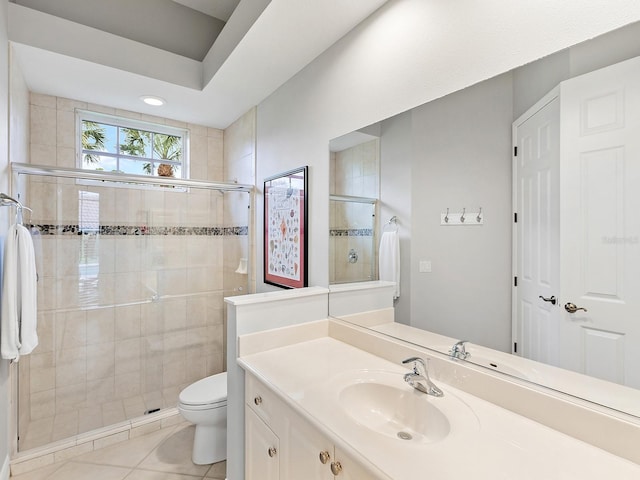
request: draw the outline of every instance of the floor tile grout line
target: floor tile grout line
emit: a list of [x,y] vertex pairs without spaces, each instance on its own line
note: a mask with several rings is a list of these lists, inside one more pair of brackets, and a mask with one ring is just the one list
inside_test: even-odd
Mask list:
[[[144,460],[155,451],[162,442],[171,435],[172,435],[178,426],[178,425],[166,428],[167,432],[164,437],[159,440],[140,461],[133,466],[127,465],[121,465],[101,463],[97,461],[85,460],[79,459],[82,455],[65,460],[63,463],[71,461],[78,463],[93,465],[112,466],[122,468],[128,468],[137,469]],[[113,447],[123,446],[126,443],[139,438],[144,438],[144,435],[138,437],[130,438],[121,442],[115,443],[101,449],[93,450],[87,453],[97,452],[103,450]],[[150,432],[149,435],[160,432],[165,429],[161,429],[155,432]]]
[[172,435],[176,433],[180,425],[176,425],[167,429],[168,430],[167,434],[163,436],[155,446],[138,462],[134,468],[138,469],[143,462],[153,453],[154,453],[161,444],[168,438]]
[[[191,477],[195,479],[198,479],[203,480],[207,477],[205,473],[205,477],[200,477],[200,475],[194,475],[186,473],[170,472],[166,471],[156,470],[145,468],[134,468],[127,476],[136,471],[140,471],[154,473],[158,473],[174,475],[180,475],[186,477]],[[212,480],[217,480],[215,479],[209,479]]]

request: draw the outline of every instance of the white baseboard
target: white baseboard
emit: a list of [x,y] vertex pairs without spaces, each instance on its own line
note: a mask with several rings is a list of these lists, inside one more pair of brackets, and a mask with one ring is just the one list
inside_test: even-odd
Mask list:
[[10,472],[10,461],[9,456],[6,456],[2,465],[2,467],[0,470],[0,480],[9,480]]

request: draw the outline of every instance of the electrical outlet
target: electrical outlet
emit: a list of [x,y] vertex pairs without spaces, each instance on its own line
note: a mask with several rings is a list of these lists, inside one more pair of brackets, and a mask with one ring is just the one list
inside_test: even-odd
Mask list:
[[421,260],[423,261],[419,261],[419,272],[422,273],[430,273],[432,270],[432,266],[431,261],[427,260]]

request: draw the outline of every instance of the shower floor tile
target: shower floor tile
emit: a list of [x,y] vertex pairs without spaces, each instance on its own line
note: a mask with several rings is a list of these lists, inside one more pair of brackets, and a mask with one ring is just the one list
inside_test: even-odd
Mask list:
[[224,480],[226,475],[226,462],[209,465],[196,465],[191,462],[191,453],[193,441],[194,426],[185,422],[171,428],[167,428],[76,457],[26,473],[10,477],[15,480],[83,480],[87,479],[96,480],[203,480],[208,479]]

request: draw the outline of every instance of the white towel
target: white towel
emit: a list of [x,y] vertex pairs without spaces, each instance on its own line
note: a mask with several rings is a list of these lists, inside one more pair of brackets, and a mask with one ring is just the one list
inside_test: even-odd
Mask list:
[[394,231],[383,232],[381,239],[379,251],[379,280],[395,282],[394,299],[400,298],[400,249],[398,232]]
[[34,250],[30,234],[26,228],[21,225],[12,225],[9,230],[5,244],[3,268],[2,302],[0,324],[0,355],[5,359],[18,360],[20,355],[31,353],[38,344],[37,330],[37,281]]

